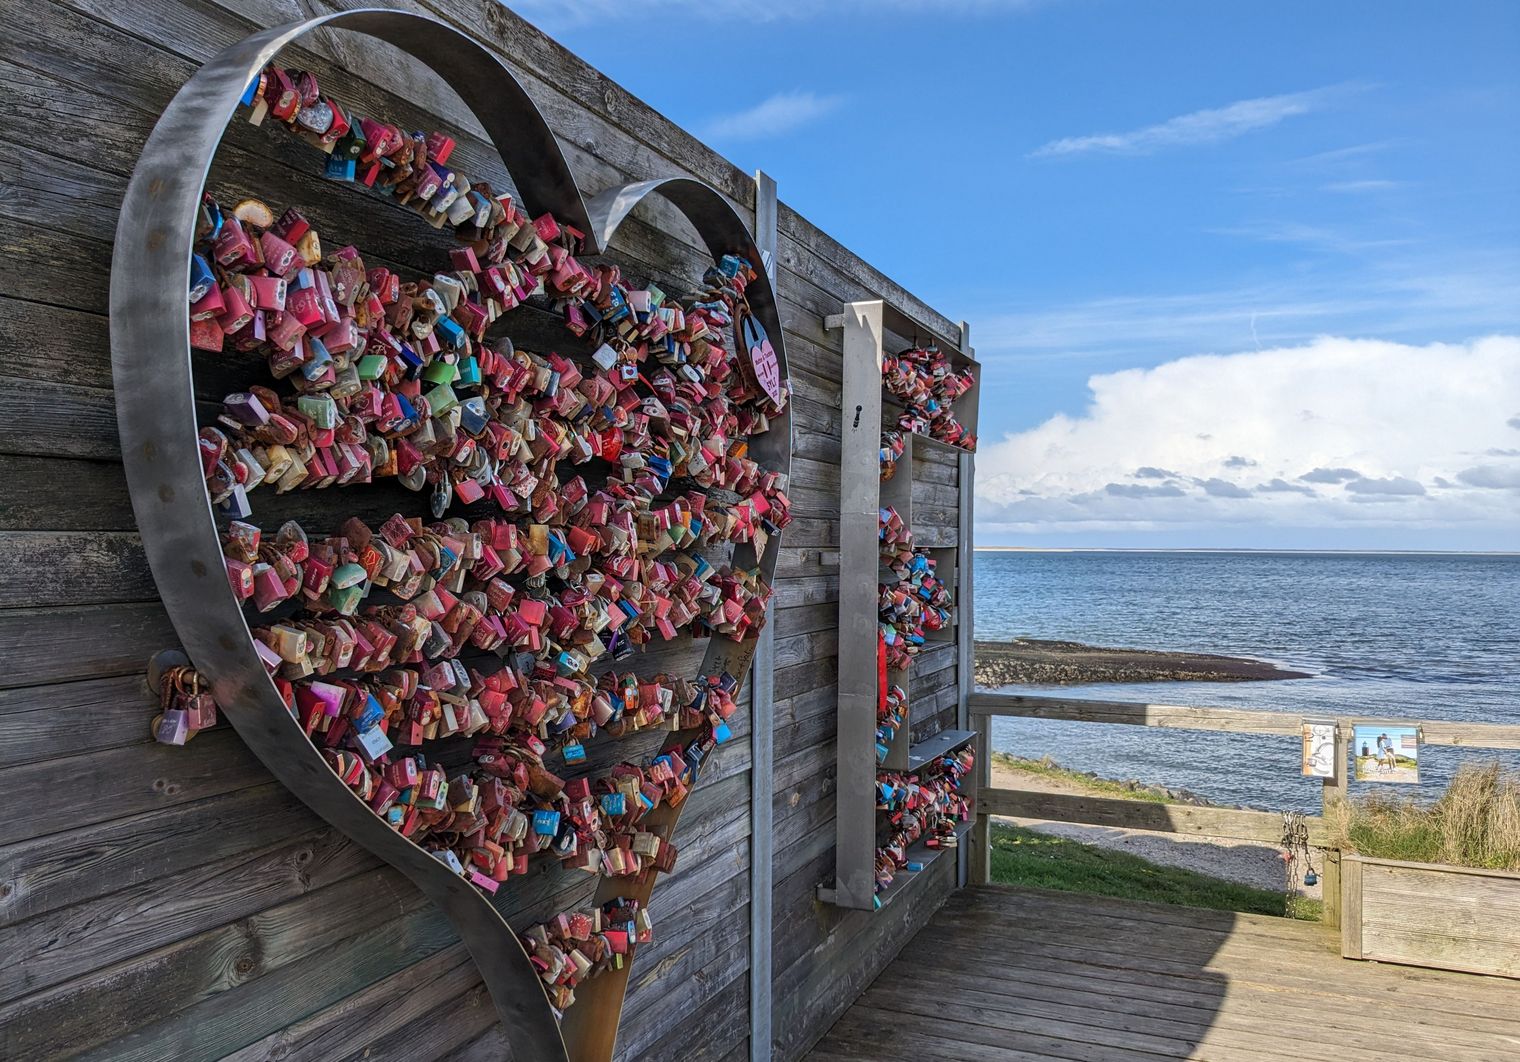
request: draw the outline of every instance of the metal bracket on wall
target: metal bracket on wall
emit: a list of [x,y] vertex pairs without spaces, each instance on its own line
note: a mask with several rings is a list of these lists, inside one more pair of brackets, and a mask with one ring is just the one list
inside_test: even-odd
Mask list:
[[[971,651],[970,596],[970,455],[926,435],[908,434],[898,476],[881,483],[879,455],[884,403],[882,368],[888,334],[908,343],[913,336],[931,336],[933,332],[882,300],[847,303],[842,314],[824,315],[825,328],[843,328],[842,388],[840,548],[823,556],[837,558],[839,573],[839,619],[835,877],[817,889],[818,899],[843,908],[875,910],[876,796],[876,733],[878,594],[880,564],[879,511],[889,505],[913,527],[914,450],[958,454],[959,483],[958,538],[952,552],[957,590],[956,625],[958,677],[956,727],[965,739]],[[901,727],[880,767],[911,770],[911,720]],[[957,338],[933,337],[959,366],[970,367],[978,381],[980,369],[965,344],[970,330],[963,323]],[[969,429],[974,433],[979,391],[975,388],[956,405]],[[891,672],[888,682],[910,689],[907,671]]]

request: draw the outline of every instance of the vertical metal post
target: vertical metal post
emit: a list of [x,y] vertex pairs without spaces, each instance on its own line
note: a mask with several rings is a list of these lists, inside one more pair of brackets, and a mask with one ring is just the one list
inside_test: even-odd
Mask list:
[[[1345,721],[1337,720],[1334,743],[1335,775],[1322,781],[1322,819],[1332,839],[1337,832],[1349,790],[1348,755],[1351,725]],[[1323,909],[1321,923],[1326,929],[1337,930],[1341,921],[1341,854],[1338,848],[1326,846],[1321,877]]]
[[[775,600],[768,607],[767,622],[760,635],[751,674],[751,731],[750,938],[750,1020],[749,1055],[751,1062],[770,1062],[772,1049],[772,965],[773,835]],[[777,185],[764,171],[757,171],[754,237],[762,259],[759,264],[769,276],[780,304],[777,262]]]
[[823,890],[823,899],[842,907],[864,910],[874,909],[875,805],[877,667],[879,450],[881,425],[881,372],[884,305],[880,300],[846,304],[843,315],[843,356],[841,422],[841,479],[838,684],[835,887]]
[[[956,603],[958,652],[957,664],[958,686],[957,724],[958,729],[970,729],[969,697],[974,687],[974,600],[973,577],[974,549],[974,453],[962,452],[959,458],[958,491],[959,496]],[[979,778],[989,778],[990,764],[986,761],[990,748],[990,734],[982,734],[977,743],[978,755],[977,773]],[[958,853],[957,886],[964,887],[968,880],[968,855],[963,847]],[[960,324],[960,349],[969,358],[973,356],[970,340],[970,325],[963,320]],[[990,830],[979,827],[973,844],[984,846],[990,841]],[[984,868],[991,860],[983,851],[980,861]],[[990,727],[991,716],[984,722]],[[974,391],[974,398],[979,399],[979,393]],[[985,818],[979,821],[985,828]]]

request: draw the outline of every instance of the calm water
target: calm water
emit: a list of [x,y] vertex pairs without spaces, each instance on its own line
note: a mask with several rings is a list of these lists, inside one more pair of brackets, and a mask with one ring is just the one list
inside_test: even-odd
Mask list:
[[[1009,688],[1017,692],[1051,692],[1077,697],[1286,710],[1310,717],[1354,716],[1520,723],[1520,556],[1426,555],[979,552],[975,559],[976,635],[979,640],[1026,637],[1066,639],[1104,646],[1203,651],[1270,659],[1315,676],[1304,680],[1249,683],[1149,683]],[[994,722],[993,747],[1022,756],[1049,755],[1063,765],[1112,777],[1187,788],[1216,801],[1270,809],[1318,810],[1320,782],[1299,776],[1298,739],[1002,718]],[[1466,758],[1502,758],[1520,768],[1520,755],[1423,746],[1419,793],[1432,796]]]

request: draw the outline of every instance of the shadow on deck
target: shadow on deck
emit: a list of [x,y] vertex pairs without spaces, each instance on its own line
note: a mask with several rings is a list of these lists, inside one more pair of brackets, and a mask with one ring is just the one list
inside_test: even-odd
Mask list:
[[1429,1060],[1489,1062],[1520,1058],[1520,981],[1343,960],[1320,925],[1275,918],[988,885],[957,892],[843,1016],[808,1058],[814,1062],[939,1059],[993,1062],[1196,1058],[1221,1062],[1331,1060]]

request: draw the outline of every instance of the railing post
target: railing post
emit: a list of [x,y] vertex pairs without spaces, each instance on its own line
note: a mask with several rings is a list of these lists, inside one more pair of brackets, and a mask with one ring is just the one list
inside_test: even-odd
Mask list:
[[968,885],[985,885],[991,882],[991,834],[989,817],[984,811],[978,795],[990,786],[990,757],[991,751],[990,728],[992,717],[971,712],[969,717],[971,726],[976,732],[976,763],[974,769],[974,791],[977,795],[975,823],[970,835]]
[[[1350,724],[1337,719],[1334,742],[1335,774],[1322,782],[1322,816],[1327,834],[1333,839],[1337,834],[1349,788],[1347,763],[1350,731]],[[1328,844],[1324,851],[1321,879],[1323,903],[1322,924],[1327,930],[1338,930],[1341,919],[1341,854],[1338,848]]]

